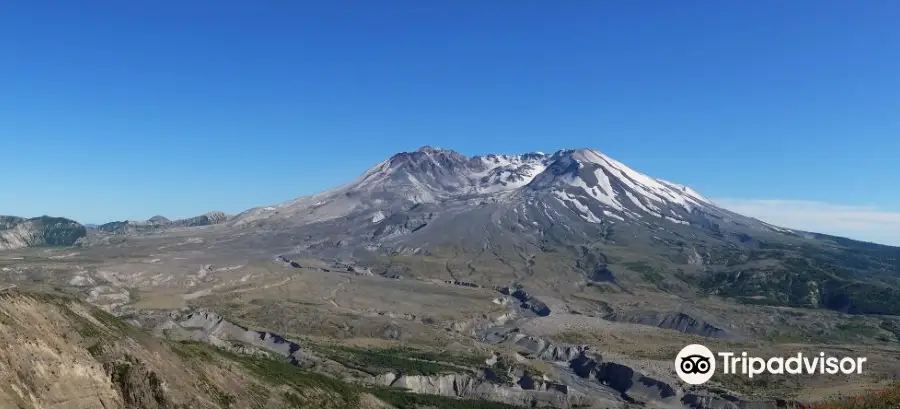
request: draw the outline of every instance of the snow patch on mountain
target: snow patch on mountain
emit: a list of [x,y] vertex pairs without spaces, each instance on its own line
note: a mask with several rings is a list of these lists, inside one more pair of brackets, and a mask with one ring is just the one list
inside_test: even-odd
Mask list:
[[564,192],[556,191],[558,192],[554,192],[555,197],[558,198],[563,205],[570,204],[574,207],[582,218],[591,223],[602,223],[602,219],[598,218],[587,206],[580,202],[579,198],[568,194]]
[[701,197],[692,195],[693,191],[682,186],[680,190],[677,186],[668,185],[663,181],[649,177],[633,170],[621,163],[612,159],[601,153],[590,149],[576,151],[573,157],[601,165],[606,170],[614,174],[617,179],[624,184],[633,192],[638,193],[643,197],[662,203],[673,202],[682,206],[689,210],[694,206],[702,206],[710,203]]
[[616,214],[606,210],[604,210],[603,214],[608,217],[620,220],[620,221],[624,221],[626,220],[622,217]]

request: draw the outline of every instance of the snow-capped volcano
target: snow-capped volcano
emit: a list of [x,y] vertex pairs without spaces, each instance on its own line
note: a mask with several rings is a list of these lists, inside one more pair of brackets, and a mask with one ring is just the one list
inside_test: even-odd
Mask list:
[[[483,196],[508,199],[516,194],[550,193],[557,200],[571,207],[587,221],[596,222],[606,219],[640,218],[647,215],[686,223],[686,215],[697,209],[703,209],[714,205],[689,188],[643,175],[595,150],[589,149],[560,150],[550,155],[536,152],[517,155],[491,155],[467,157],[451,150],[439,149],[427,146],[415,151],[399,153],[371,168],[355,181],[338,189],[314,196],[319,199],[311,205],[319,208],[330,201],[348,211],[367,201],[376,206],[402,203],[407,206],[414,204],[431,204]],[[300,199],[295,205],[309,204],[307,199]],[[328,213],[334,215],[343,213],[340,208]]]
[[[595,225],[630,224],[696,225],[702,228],[717,228],[720,221],[739,220],[741,225],[759,228],[763,224],[720,208],[690,188],[642,174],[594,149],[567,149],[548,154],[537,152],[514,155],[493,154],[468,157],[454,151],[426,146],[415,151],[398,153],[372,167],[351,183],[322,193],[274,206],[252,209],[238,216],[233,224],[240,226],[278,220],[279,224],[304,225],[327,222],[332,224],[350,220],[367,223],[350,226],[354,231],[370,224],[396,224],[399,219],[410,225],[401,230],[407,233],[417,232],[441,219],[455,218],[460,223],[470,223],[484,206],[491,204],[494,221],[515,216],[517,223],[527,223],[529,228],[550,226],[564,219]],[[388,230],[376,228],[365,236],[378,238]],[[390,237],[399,235],[395,230]]]

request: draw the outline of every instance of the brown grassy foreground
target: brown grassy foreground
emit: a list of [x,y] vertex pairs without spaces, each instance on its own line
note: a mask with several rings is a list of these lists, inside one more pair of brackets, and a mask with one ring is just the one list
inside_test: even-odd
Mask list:
[[829,402],[814,404],[807,407],[809,409],[891,409],[900,406],[900,383],[896,383],[889,387],[881,389],[873,389],[862,395],[851,397],[839,397]]

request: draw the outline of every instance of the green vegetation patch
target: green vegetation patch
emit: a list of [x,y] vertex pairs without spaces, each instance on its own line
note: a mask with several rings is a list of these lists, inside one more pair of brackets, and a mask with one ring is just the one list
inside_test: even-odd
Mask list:
[[621,265],[642,275],[643,280],[661,289],[666,290],[665,275],[665,270],[661,268],[657,268],[645,261],[633,261],[624,263]]
[[98,358],[102,356],[104,354],[105,350],[103,343],[99,342],[96,343],[88,347],[87,350],[92,357]]
[[851,339],[859,337],[872,338],[876,338],[881,333],[881,329],[871,325],[862,320],[853,319],[849,322],[837,324],[836,327],[842,338]]
[[271,384],[289,386],[297,390],[300,396],[306,396],[309,389],[317,389],[328,392],[334,392],[348,402],[357,402],[359,398],[359,391],[352,386],[340,380],[317,373],[304,371],[292,365],[286,361],[247,357],[235,355],[222,351],[220,352],[231,355],[231,359],[240,363],[261,379]]
[[408,375],[422,375],[426,376],[453,373],[469,370],[483,364],[483,360],[470,355],[464,355],[444,353],[437,353],[406,348],[395,348],[367,349],[342,346],[332,346],[324,348],[325,354],[331,359],[351,368],[372,374],[392,372]]
[[212,362],[218,352],[208,345],[204,343],[196,341],[181,341],[179,342],[170,342],[171,350],[185,360],[195,359],[206,362]]
[[900,314],[900,281],[896,278],[900,268],[900,251],[889,247],[856,242],[830,237],[822,236],[823,239],[830,239],[848,248],[835,247],[824,241],[813,244],[792,245],[777,243],[759,242],[759,249],[731,248],[709,249],[711,266],[726,267],[726,270],[713,271],[693,284],[700,287],[704,292],[730,298],[737,298],[741,302],[746,303],[807,308],[823,308],[855,314],[872,314],[895,315]]
[[100,322],[109,329],[124,335],[125,334],[132,335],[140,331],[134,326],[130,325],[114,315],[100,309],[94,308],[91,311],[91,316]]
[[[104,341],[117,340],[127,335],[138,336],[145,334],[142,330],[123,321],[119,318],[98,308],[88,306],[84,306],[90,317],[80,314],[72,309],[74,305],[82,303],[71,295],[46,292],[28,292],[28,296],[43,303],[56,306],[61,313],[67,317],[72,328],[85,340]],[[96,319],[96,323],[89,318]]]
[[[279,395],[288,408],[344,409],[357,407],[362,393],[369,393],[400,409],[522,409],[521,407],[487,401],[459,399],[434,395],[414,394],[402,389],[356,385],[324,375],[303,370],[286,361],[238,355],[206,344],[191,341],[171,342],[173,350],[184,358],[205,360],[220,359],[240,365],[268,385],[284,388]],[[478,359],[471,357],[402,349],[365,350],[346,347],[332,347],[337,350],[351,351],[358,356],[376,356],[376,362],[394,362],[398,361],[420,362],[408,359],[440,359],[472,363]],[[266,407],[270,391],[260,384],[251,384],[246,392],[254,396],[254,407]],[[232,404],[228,394],[210,393],[225,407]]]
[[[266,384],[287,389],[282,395],[292,408],[307,408],[315,406],[319,409],[338,409],[353,408],[358,404],[360,396],[359,388],[329,376],[301,370],[285,360],[277,360],[239,355],[199,342],[186,341],[170,343],[174,352],[186,360],[196,360],[208,362],[220,360],[224,363],[238,364]],[[265,405],[269,395],[260,384],[248,390],[261,407]],[[227,395],[217,394],[210,390],[211,396],[216,397],[220,404],[226,403],[223,399],[228,399]]]

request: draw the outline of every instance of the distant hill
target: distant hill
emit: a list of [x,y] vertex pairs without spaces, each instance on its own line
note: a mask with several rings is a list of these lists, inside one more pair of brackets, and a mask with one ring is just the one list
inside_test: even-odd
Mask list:
[[157,232],[173,228],[186,227],[197,227],[218,224],[229,220],[229,216],[222,212],[215,211],[189,218],[172,221],[162,216],[158,215],[144,221],[135,221],[131,220],[110,222],[97,226],[96,229],[103,232],[116,234],[143,233]]
[[0,216],[0,250],[6,250],[26,247],[45,246],[57,246],[72,245],[87,235],[87,229],[81,224],[73,220],[57,217],[43,216],[29,219],[13,216]]

